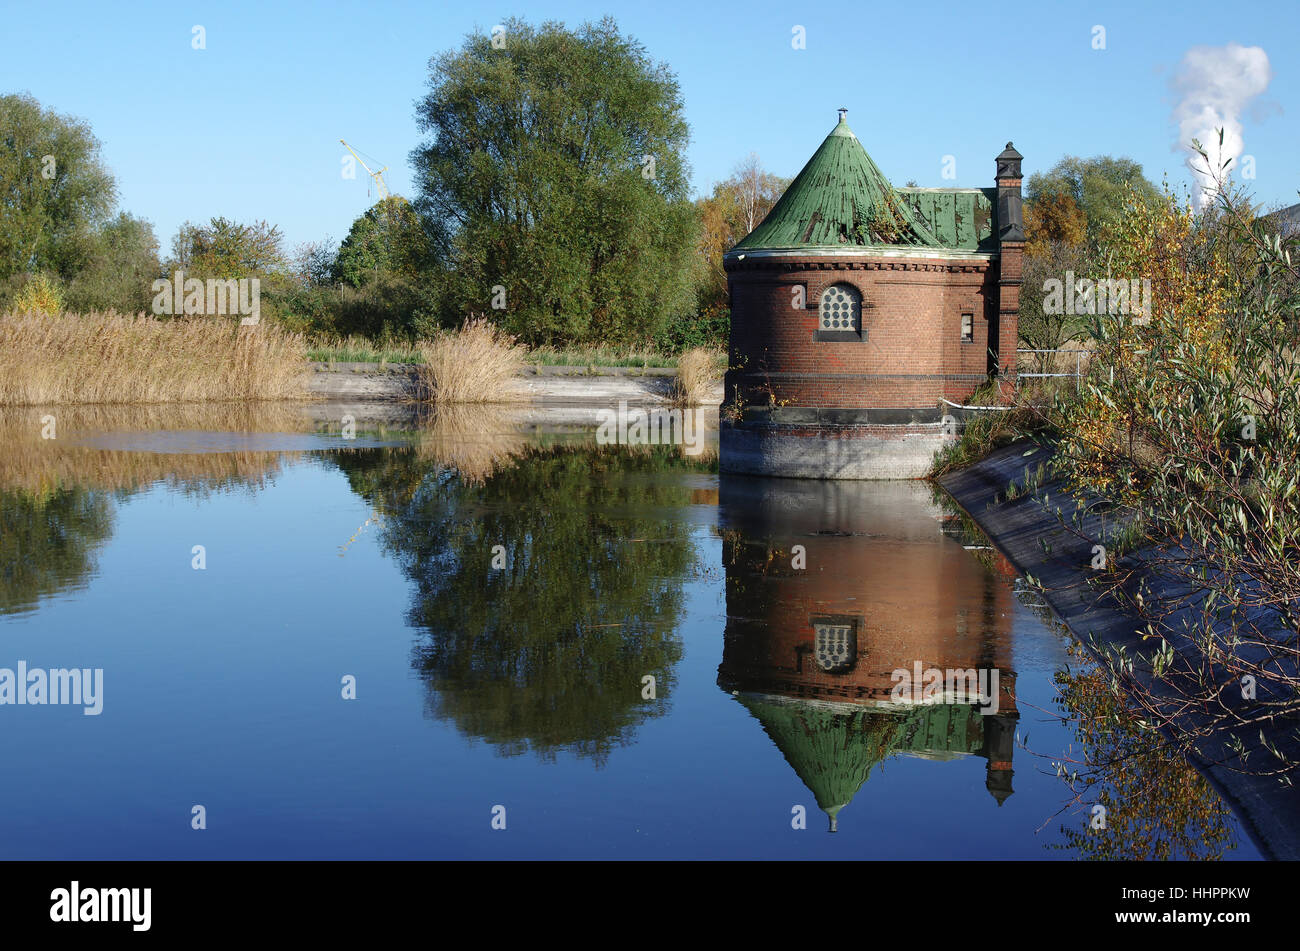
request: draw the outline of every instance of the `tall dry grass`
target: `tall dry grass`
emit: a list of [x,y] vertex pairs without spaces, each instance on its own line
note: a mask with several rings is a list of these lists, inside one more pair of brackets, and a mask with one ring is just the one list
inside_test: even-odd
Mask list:
[[22,406],[88,403],[150,403],[292,399],[306,398],[306,348],[302,337],[266,324],[246,328],[217,317],[161,320],[143,315],[125,316],[110,312],[79,315],[66,313],[56,316],[10,314],[0,318],[0,405]]
[[674,405],[685,406],[695,406],[708,401],[719,375],[718,356],[715,352],[701,348],[695,348],[686,351],[678,358],[676,375],[671,389],[670,398]]
[[460,330],[443,334],[432,340],[419,342],[418,349],[424,362],[418,368],[420,387],[425,398],[440,403],[496,403],[523,399],[523,387],[518,377],[524,368],[527,350],[512,337],[484,319],[475,319],[467,322]]

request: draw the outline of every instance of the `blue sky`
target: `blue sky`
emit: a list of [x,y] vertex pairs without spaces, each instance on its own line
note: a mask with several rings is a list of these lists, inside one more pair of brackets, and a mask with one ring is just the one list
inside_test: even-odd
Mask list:
[[[423,92],[429,58],[513,15],[535,22],[554,18],[573,25],[608,14],[678,75],[693,136],[688,155],[696,192],[705,192],[752,149],[772,171],[793,176],[832,127],[839,105],[849,108],[849,122],[883,171],[898,184],[982,186],[992,184],[993,158],[1010,138],[1026,157],[1025,173],[1046,169],[1063,155],[1130,155],[1158,182],[1164,172],[1180,189],[1190,181],[1175,146],[1171,76],[1188,47],[1234,43],[1264,48],[1274,73],[1268,88],[1241,117],[1245,153],[1255,157],[1255,199],[1266,204],[1293,204],[1300,184],[1300,133],[1293,119],[1300,88],[1295,66],[1300,35],[1300,5],[1291,0],[1266,3],[1160,2],[1013,4],[832,2],[828,3],[528,2],[507,6],[473,3],[15,3],[4,0],[0,92],[29,92],[48,107],[89,120],[119,185],[121,207],[152,221],[165,250],[181,222],[219,216],[279,223],[290,245],[330,235],[338,240],[369,203],[365,172],[349,182],[340,176],[341,137],[390,166],[386,177],[394,193],[411,195],[410,151],[419,141],[413,103]],[[206,50],[191,48],[193,25],[206,29]],[[794,26],[806,28],[806,49],[791,48]],[[955,158],[956,180],[941,178],[945,155]],[[1093,27],[1105,26],[1105,50],[1093,49]]]

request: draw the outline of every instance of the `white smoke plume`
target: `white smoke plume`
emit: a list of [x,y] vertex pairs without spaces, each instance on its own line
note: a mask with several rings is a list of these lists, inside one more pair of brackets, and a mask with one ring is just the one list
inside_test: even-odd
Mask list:
[[[1172,116],[1178,125],[1178,149],[1190,149],[1192,140],[1197,139],[1210,158],[1210,167],[1194,152],[1189,153],[1186,162],[1197,186],[1193,196],[1197,209],[1203,208],[1217,194],[1215,175],[1223,162],[1232,159],[1226,174],[1234,172],[1244,147],[1241,118],[1249,103],[1267,89],[1272,77],[1268,56],[1262,48],[1231,43],[1221,47],[1199,46],[1188,49],[1170,83],[1178,99]],[[1222,145],[1218,142],[1220,128],[1224,131]]]

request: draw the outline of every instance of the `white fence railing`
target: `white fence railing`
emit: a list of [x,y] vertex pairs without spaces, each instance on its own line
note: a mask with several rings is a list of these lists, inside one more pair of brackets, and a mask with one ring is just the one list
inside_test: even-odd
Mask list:
[[[1074,378],[1078,389],[1084,374],[1084,366],[1086,358],[1091,356],[1092,351],[1080,349],[1056,349],[1052,350],[1030,349],[1017,349],[1017,380],[1040,378]],[[1019,369],[1021,363],[1020,355],[1034,355],[1029,362],[1033,370],[1027,371]],[[1072,358],[1074,364],[1073,370],[1059,371],[1063,363],[1067,368]],[[1050,367],[1055,372],[1047,372]]]

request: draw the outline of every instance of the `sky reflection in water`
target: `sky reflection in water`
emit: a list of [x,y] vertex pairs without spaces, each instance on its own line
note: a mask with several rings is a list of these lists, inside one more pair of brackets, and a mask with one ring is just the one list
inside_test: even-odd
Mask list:
[[[1070,797],[1050,763],[1079,738],[1054,699],[1069,642],[1014,594],[1012,574],[985,555],[921,483],[825,483],[722,477],[709,457],[592,445],[590,433],[528,436],[502,425],[488,438],[449,417],[408,434],[376,434],[360,444],[306,431],[268,439],[253,419],[236,443],[223,442],[196,417],[124,438],[102,419],[70,421],[67,439],[34,443],[27,417],[8,415],[0,425],[11,451],[0,464],[0,666],[104,668],[104,713],[86,718],[77,707],[1,706],[0,758],[12,774],[0,795],[0,838],[6,858],[255,858],[588,857],[1065,858],[1106,854],[1106,844],[1062,832],[1086,829],[1084,810],[1058,812]],[[969,702],[904,708],[890,702],[891,671],[922,666],[999,671],[999,714],[985,717]],[[1255,849],[1209,789],[1184,795],[1192,851],[1253,859]],[[1186,775],[1164,763],[1142,777],[1187,789]],[[207,808],[207,830],[190,829],[192,805]],[[489,827],[496,804],[506,806],[506,831]],[[341,699],[343,676],[356,677],[357,700]],[[791,829],[794,806],[807,811],[807,830]],[[205,546],[206,570],[192,569],[193,546]],[[795,546],[804,546],[806,568],[793,568]]]

